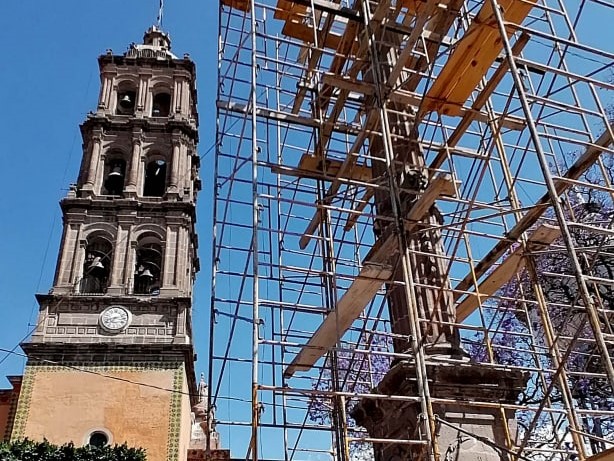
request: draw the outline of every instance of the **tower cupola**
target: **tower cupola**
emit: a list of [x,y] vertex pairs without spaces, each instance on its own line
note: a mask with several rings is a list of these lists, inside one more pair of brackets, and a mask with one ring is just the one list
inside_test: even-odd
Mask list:
[[131,44],[129,49],[125,54],[126,57],[155,57],[159,59],[178,59],[171,51],[171,42],[169,34],[166,33],[156,26],[151,26],[145,33],[143,37],[143,44]]

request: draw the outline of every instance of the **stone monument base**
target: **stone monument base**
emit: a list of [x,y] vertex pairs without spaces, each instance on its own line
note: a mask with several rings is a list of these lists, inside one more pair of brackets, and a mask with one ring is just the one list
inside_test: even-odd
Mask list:
[[[507,447],[506,427],[513,444],[516,444],[517,434],[514,411],[467,404],[472,401],[499,403],[514,403],[520,392],[524,391],[529,375],[521,371],[489,367],[472,363],[444,363],[427,366],[429,388],[431,397],[443,399],[454,399],[454,403],[432,403],[433,411],[436,416],[436,437],[441,461],[501,461],[511,459],[506,452],[495,447],[488,440],[499,446]],[[421,427],[421,407],[419,402],[363,398],[351,413],[358,425],[366,428],[372,438],[404,440],[426,440],[425,436],[420,436]],[[391,368],[380,383],[372,392],[385,395],[418,396],[415,364],[409,361],[401,361]],[[428,461],[426,445],[396,443],[374,443],[375,461]]]

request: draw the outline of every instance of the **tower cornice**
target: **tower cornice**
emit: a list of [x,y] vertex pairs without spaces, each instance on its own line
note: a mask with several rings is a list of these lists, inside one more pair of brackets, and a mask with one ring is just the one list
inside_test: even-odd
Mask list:
[[110,54],[105,54],[98,57],[100,71],[103,71],[109,65],[123,66],[152,67],[159,67],[177,69],[182,69],[188,72],[190,77],[191,76],[195,75],[196,69],[195,63],[190,59],[186,57],[182,59],[162,58],[139,56],[125,56]]
[[106,131],[132,131],[139,129],[147,133],[172,133],[176,130],[180,130],[185,135],[189,137],[193,142],[197,143],[199,139],[197,126],[197,121],[183,118],[170,118],[167,120],[161,120],[146,118],[139,118],[117,115],[111,115],[89,114],[87,118],[80,126],[82,137],[86,139],[90,138],[92,133],[96,130],[104,129]]

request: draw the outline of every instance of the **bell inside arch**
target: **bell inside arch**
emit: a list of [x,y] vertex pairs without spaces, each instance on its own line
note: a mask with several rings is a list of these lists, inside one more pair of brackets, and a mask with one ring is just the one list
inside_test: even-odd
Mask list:
[[105,267],[102,261],[102,257],[98,256],[93,256],[90,263],[88,267],[88,271],[91,275],[96,276],[100,276],[105,274]]
[[120,100],[120,106],[124,109],[129,109],[133,107],[134,103],[134,102],[131,97],[130,94],[127,93],[123,95],[123,96]]
[[138,277],[143,280],[150,281],[151,281],[155,278],[149,268],[145,268],[143,271],[138,274]]
[[107,176],[104,184],[108,194],[113,195],[120,195],[123,189],[124,181],[124,174],[122,166],[120,163],[117,163],[112,166],[111,170]]

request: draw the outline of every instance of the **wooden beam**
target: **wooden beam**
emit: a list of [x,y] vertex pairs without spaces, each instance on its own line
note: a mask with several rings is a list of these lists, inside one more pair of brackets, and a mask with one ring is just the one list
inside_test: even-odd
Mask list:
[[[481,110],[484,105],[508,71],[509,67],[507,60],[504,60],[493,74],[475,100],[471,107],[475,110]],[[461,121],[448,139],[447,144],[450,146],[455,146],[475,118],[475,113],[465,113]],[[523,33],[514,44],[512,48],[512,53],[515,57],[520,54],[528,42],[530,38],[529,34]]]
[[[310,369],[318,359],[327,353],[338,341],[360,315],[366,306],[378,292],[382,284],[392,276],[393,269],[388,263],[392,255],[398,251],[398,238],[394,231],[394,226],[388,226],[381,237],[377,240],[365,258],[360,273],[337,303],[336,310],[328,314],[324,321],[284,372],[285,377],[290,377],[297,371],[305,371]],[[417,225],[442,192],[448,193],[453,182],[450,175],[442,175],[433,179],[411,209],[407,216],[408,223],[405,227],[411,229]]]
[[453,196],[455,193],[455,184],[450,174],[440,174],[430,181],[427,187],[423,193],[413,205],[410,210],[406,218],[405,229],[409,231],[424,217],[435,202],[440,196]]
[[[520,247],[514,251],[500,264],[481,282],[476,292],[471,293],[457,306],[456,313],[457,321],[462,323],[478,306],[482,302],[493,295],[519,271],[525,266],[526,261],[524,248]],[[527,241],[526,248],[526,252],[538,251],[547,248],[556,239],[560,236],[560,228],[546,224],[543,224],[535,229]]]
[[[322,79],[323,82],[333,87],[362,94],[369,97],[375,93],[373,84],[357,80],[353,78],[325,73]],[[400,89],[397,89],[388,95],[389,100],[394,103],[399,103],[405,105],[410,105],[417,109],[422,102],[422,98],[419,94]],[[520,131],[526,127],[526,122],[520,117],[509,115],[503,115],[495,112],[495,117],[499,119],[502,127]],[[489,116],[475,108],[459,107],[457,115],[480,121],[485,123],[489,121]]]
[[611,448],[585,459],[587,460],[585,461],[614,461],[614,448]]
[[366,306],[375,296],[385,281],[389,280],[393,272],[390,266],[371,263],[365,263],[359,274],[338,302],[335,311],[328,314],[324,321],[286,369],[283,375],[287,378],[291,377],[296,371],[307,371],[324,355],[332,348],[349,328],[355,319],[359,317]]
[[[302,22],[297,18],[291,18],[286,21],[282,31],[284,35],[301,40],[306,43],[314,43],[314,31],[313,27],[309,26]],[[318,44],[319,48],[326,48],[336,50],[341,42],[342,36],[332,32],[328,32],[323,40],[320,40]],[[320,31],[316,31],[320,34]]]
[[246,12],[250,10],[250,1],[248,0],[222,0],[222,4],[231,8],[238,9],[242,11]]
[[[507,72],[509,67],[508,61],[503,61],[486,84],[470,108],[479,111],[483,106],[494,91]],[[462,119],[448,138],[446,142],[448,148],[455,147],[472,122],[476,119],[476,112],[468,112],[463,115]],[[519,55],[531,37],[527,34],[523,33],[515,43],[512,48],[512,54],[515,56]],[[428,168],[432,171],[439,169],[445,160],[447,155],[447,148],[442,148]]]
[[[367,137],[367,132],[377,119],[377,111],[372,109],[368,113],[365,125],[365,129],[358,135],[349,151],[347,156],[339,170],[339,174],[345,174],[346,171],[350,170],[355,163],[357,157],[354,153],[359,151],[364,141]],[[300,248],[303,249],[308,245],[312,235],[315,233],[321,221],[321,213],[319,209],[311,220],[299,241]],[[333,181],[326,195],[325,201],[330,201],[335,195],[342,184],[338,181]]]
[[419,13],[416,17],[414,28],[404,41],[403,48],[399,55],[397,50],[396,62],[389,73],[386,85],[390,88],[395,87],[404,70],[413,51],[414,45],[422,36],[424,30],[427,23],[437,8],[446,8],[445,1],[440,3],[440,0],[427,0],[426,4],[416,3],[412,3],[415,8],[414,13]]
[[[474,275],[479,280],[520,237],[526,231],[537,222],[550,205],[550,198],[547,192],[536,203],[508,233],[505,238],[498,242],[488,254],[475,266],[474,270],[465,276],[455,288],[455,299],[459,298],[474,285]],[[609,129],[605,131],[593,145],[587,148],[585,152],[579,157],[563,176],[564,179],[577,179],[589,168],[593,165],[603,150],[613,142],[610,134],[614,124],[611,124]],[[571,187],[571,182],[555,178],[554,183],[558,196]]]
[[299,165],[295,168],[284,167],[282,168],[275,166],[270,169],[274,172],[304,178],[331,181],[336,178],[340,178],[365,182],[372,180],[372,175],[371,168],[366,165],[361,165],[355,164],[341,175],[339,175],[343,162],[339,160],[326,159],[325,162],[310,154],[303,154],[299,162]]
[[305,17],[308,8],[304,5],[298,4],[290,0],[278,0],[276,8],[274,14],[274,18],[277,19],[287,20],[293,17]]
[[374,194],[374,189],[369,187],[365,192],[354,210],[354,212],[349,215],[344,228],[344,232],[350,231],[356,223],[361,214]]
[[[458,116],[462,107],[496,59],[503,48],[502,41],[498,29],[494,27],[495,21],[494,13],[490,2],[485,2],[465,34],[459,41],[437,78],[426,94],[422,112],[426,113],[434,111],[444,115]],[[500,0],[500,5],[506,22],[520,24],[527,16],[536,0]],[[508,37],[514,32],[509,30]]]
[[[320,124],[318,120],[310,117],[305,117],[262,107],[257,107],[256,112],[257,116],[284,123],[301,125],[312,128],[317,128]],[[321,123],[325,126],[330,126],[332,132],[333,131],[348,134],[359,135],[365,130],[359,129],[358,125],[352,125],[340,122],[334,123],[325,121]],[[251,107],[246,105],[228,101],[221,101],[217,100],[217,109],[244,114],[249,114],[251,111]]]

